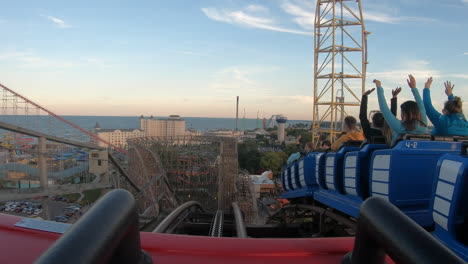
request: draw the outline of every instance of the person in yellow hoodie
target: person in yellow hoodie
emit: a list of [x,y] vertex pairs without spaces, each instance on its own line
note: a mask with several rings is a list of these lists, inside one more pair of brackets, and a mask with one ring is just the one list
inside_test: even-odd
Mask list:
[[337,151],[341,146],[343,143],[348,141],[353,140],[361,141],[365,139],[363,134],[362,133],[357,131],[357,121],[354,117],[350,116],[347,116],[344,120],[345,125],[344,126],[344,132],[346,133],[341,136],[335,141],[333,143],[331,147],[332,151]]

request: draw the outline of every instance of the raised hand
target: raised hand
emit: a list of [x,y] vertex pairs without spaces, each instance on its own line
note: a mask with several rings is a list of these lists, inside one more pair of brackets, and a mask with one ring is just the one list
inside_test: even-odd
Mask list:
[[410,74],[409,76],[408,74],[409,79],[407,79],[407,82],[410,88],[416,88],[416,81],[414,77]]
[[430,79],[429,77],[425,84],[425,88],[431,89],[430,88],[433,80],[431,76]]
[[447,96],[448,96],[452,95],[454,86],[454,84],[452,85],[450,81],[447,81],[444,83],[445,87],[445,92]]
[[298,135],[296,140],[296,144],[300,144],[300,140],[302,137],[302,135]]
[[393,98],[397,98],[398,94],[400,93],[402,89],[401,87],[397,87],[396,89],[392,90],[392,94]]
[[378,80],[374,79],[373,81],[376,85],[376,87],[381,87],[381,82]]
[[366,91],[366,92],[362,95],[367,96],[372,93],[375,89],[376,88],[372,88],[372,89]]

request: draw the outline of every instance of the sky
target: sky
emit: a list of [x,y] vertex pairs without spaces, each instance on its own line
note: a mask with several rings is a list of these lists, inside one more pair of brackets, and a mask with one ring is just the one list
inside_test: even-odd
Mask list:
[[[123,1],[117,0],[85,1],[3,1],[0,19],[0,82],[10,88],[60,115],[163,116],[174,114],[189,117],[235,117],[236,96],[240,96],[240,116],[252,118],[283,114],[293,120],[312,120],[314,81],[314,29],[315,1],[295,0],[187,0]],[[373,88],[372,79],[380,79],[388,97],[392,88],[402,86],[401,101],[412,98],[405,77],[411,72],[416,78],[420,89],[428,77],[434,77],[432,92],[435,109],[441,109],[445,98],[443,82],[450,79],[455,85],[454,94],[468,99],[468,0],[362,0],[366,30],[372,33],[368,37],[368,63],[366,87]],[[369,110],[377,109],[377,98],[370,95]]]

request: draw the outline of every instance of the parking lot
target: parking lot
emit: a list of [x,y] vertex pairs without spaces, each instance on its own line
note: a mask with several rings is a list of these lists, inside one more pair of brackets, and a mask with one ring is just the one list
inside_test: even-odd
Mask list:
[[89,208],[89,206],[82,206],[77,204],[69,203],[67,198],[62,196],[50,196],[48,203],[49,215],[49,219],[46,217],[41,204],[40,201],[35,199],[18,201],[11,201],[7,202],[2,206],[0,206],[0,212],[19,216],[24,217],[38,218],[39,217],[45,220],[55,221],[59,222],[68,223],[73,223],[77,221]]

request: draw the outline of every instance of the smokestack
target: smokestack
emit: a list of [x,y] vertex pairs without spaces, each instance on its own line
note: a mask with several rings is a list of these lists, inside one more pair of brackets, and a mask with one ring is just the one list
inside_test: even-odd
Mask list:
[[236,111],[236,131],[238,131],[238,116],[239,100],[239,96],[237,96]]

